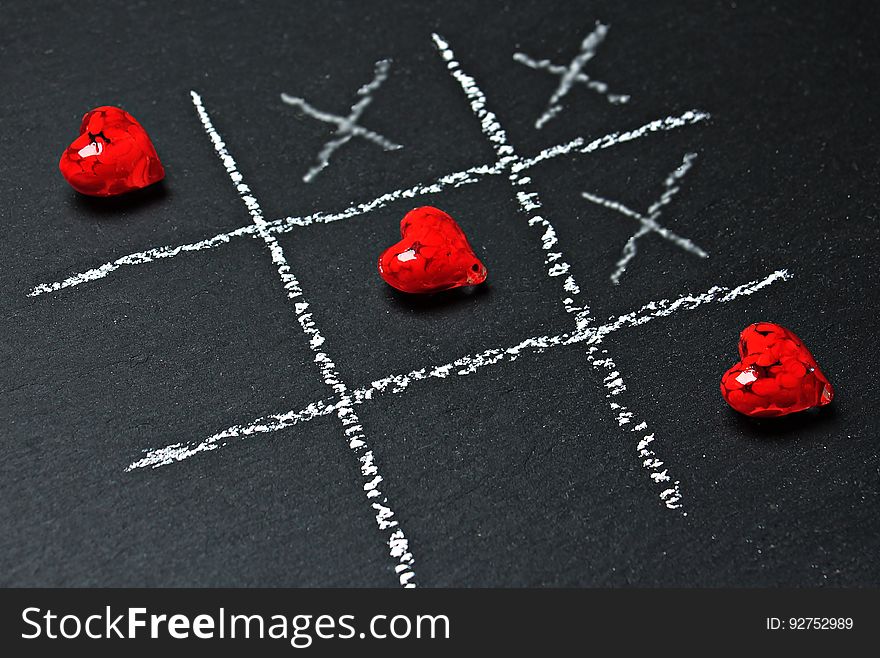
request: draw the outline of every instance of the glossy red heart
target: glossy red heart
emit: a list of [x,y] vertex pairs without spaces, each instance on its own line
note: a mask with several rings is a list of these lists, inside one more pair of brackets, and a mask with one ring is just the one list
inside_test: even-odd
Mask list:
[[80,129],[80,134],[62,154],[59,167],[63,176],[74,189],[83,194],[94,196],[113,196],[148,186],[164,178],[164,169],[149,137],[143,127],[132,115],[117,107],[101,106],[84,114]]
[[833,388],[804,344],[793,332],[777,324],[766,322],[759,322],[749,326],[741,332],[739,344],[740,361],[728,370],[721,379],[721,393],[729,405],[742,414],[758,417],[781,416],[811,408],[827,405],[832,401],[834,394]]
[[402,220],[400,227],[402,239],[384,251],[379,258],[378,265],[380,276],[390,285],[399,290],[409,293],[431,293],[458,287],[476,285],[484,282],[488,271],[474,253],[463,231],[456,221],[446,213],[434,207],[425,206],[411,210]]

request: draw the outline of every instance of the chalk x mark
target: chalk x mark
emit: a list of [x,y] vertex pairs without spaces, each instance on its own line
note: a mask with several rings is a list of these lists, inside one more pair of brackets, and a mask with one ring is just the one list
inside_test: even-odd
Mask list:
[[691,168],[698,154],[686,153],[682,162],[664,181],[664,191],[658,200],[652,203],[645,215],[633,210],[621,203],[586,192],[581,193],[583,197],[590,202],[606,207],[639,222],[641,226],[624,244],[621,257],[616,264],[615,269],[610,276],[611,282],[617,285],[628,266],[638,253],[637,243],[639,239],[651,233],[655,233],[689,253],[704,259],[709,258],[709,254],[690,240],[680,236],[657,223],[663,208],[671,202],[680,189],[679,183]]
[[374,131],[362,127],[358,123],[363,113],[372,102],[374,93],[388,77],[391,60],[384,59],[376,62],[373,80],[358,89],[357,94],[360,98],[351,106],[349,114],[344,117],[319,110],[302,98],[282,93],[281,98],[284,103],[297,107],[310,116],[320,121],[337,125],[335,136],[326,143],[317,156],[317,162],[303,177],[304,182],[309,183],[323,170],[329,165],[330,159],[335,151],[355,137],[363,138],[388,151],[400,149],[403,147]]
[[588,88],[604,96],[609,103],[616,104],[628,103],[631,96],[611,93],[606,83],[591,78],[583,72],[584,67],[595,55],[597,48],[605,39],[610,26],[597,21],[595,29],[583,39],[578,55],[566,66],[556,65],[547,59],[537,60],[524,53],[517,52],[512,56],[515,61],[536,70],[543,70],[560,77],[560,82],[550,99],[546,110],[535,122],[536,129],[540,129],[563,110],[562,100],[571,90],[576,82],[585,84]]

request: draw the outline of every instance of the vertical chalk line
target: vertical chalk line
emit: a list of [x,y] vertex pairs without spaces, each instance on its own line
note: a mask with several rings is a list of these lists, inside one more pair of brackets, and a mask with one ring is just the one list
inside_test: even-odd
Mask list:
[[[679,118],[669,118],[643,126],[635,131],[613,134],[587,144],[580,140],[575,140],[566,145],[542,152],[538,157],[528,162],[519,157],[509,143],[505,132],[495,114],[487,109],[486,97],[473,78],[463,71],[447,41],[435,33],[434,41],[452,76],[459,84],[470,102],[471,110],[480,122],[484,134],[490,142],[498,155],[499,161],[506,160],[511,168],[510,180],[515,189],[522,184],[519,173],[536,162],[575,149],[587,152],[637,138],[648,132],[673,128],[685,123],[703,120],[703,116],[693,112],[686,113]],[[533,215],[528,224],[544,227],[545,232],[542,238],[542,246],[548,253],[544,264],[551,265],[547,273],[551,278],[566,275],[564,288],[570,295],[561,301],[566,311],[575,315],[575,331],[582,331],[591,324],[589,307],[585,303],[575,306],[574,298],[582,291],[574,280],[569,263],[563,259],[556,233],[549,221],[539,215]],[[626,424],[634,415],[617,399],[611,398],[627,390],[621,375],[613,378],[615,385],[606,396],[610,409],[616,416],[619,426]],[[668,509],[681,509],[680,483],[672,480],[671,485],[660,491],[660,498]],[[529,213],[542,207],[537,192],[516,191],[516,196],[523,210]],[[595,358],[596,348],[591,346],[587,353],[587,359],[594,370],[599,371],[609,364],[616,368],[610,356],[600,359]],[[643,462],[644,467],[650,470],[648,462]],[[656,477],[651,480],[658,484]]]
[[542,231],[542,248],[546,252],[544,262],[549,277],[561,279],[564,293],[562,303],[567,312],[574,315],[576,328],[581,329],[589,323],[589,307],[584,304],[576,305],[576,300],[582,291],[575,279],[570,266],[558,246],[557,232],[548,220],[534,211],[539,211],[542,207],[537,190],[526,191],[527,183],[515,166],[523,161],[508,141],[506,133],[494,113],[488,109],[485,95],[477,84],[475,79],[463,71],[447,41],[434,32],[433,40],[453,78],[458,82],[470,104],[471,110],[480,123],[482,131],[497,154],[499,162],[510,168],[509,181],[514,189],[515,197],[520,207],[528,216],[528,224]]
[[304,333],[309,339],[309,344],[325,384],[334,392],[338,399],[334,409],[342,425],[349,449],[357,456],[364,481],[363,489],[375,516],[376,523],[386,540],[390,555],[396,562],[395,570],[403,587],[415,587],[412,555],[408,548],[408,542],[387,498],[378,487],[383,480],[372,452],[369,448],[359,419],[353,408],[349,392],[327,352],[321,349],[325,340],[314,321],[300,284],[291,269],[278,239],[269,231],[260,206],[252,191],[244,181],[236,163],[213,124],[200,96],[192,90],[192,101],[204,128],[212,142],[216,152],[246,207],[260,236],[266,244],[288,298],[293,304],[296,317]]

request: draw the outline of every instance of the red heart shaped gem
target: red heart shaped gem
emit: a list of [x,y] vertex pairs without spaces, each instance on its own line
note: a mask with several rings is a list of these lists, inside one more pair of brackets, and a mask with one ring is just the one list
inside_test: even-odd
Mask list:
[[721,394],[733,409],[746,415],[759,417],[780,416],[831,403],[834,393],[833,388],[818,366],[813,356],[793,332],[777,324],[766,322],[751,324],[741,332],[739,344],[740,362],[729,369],[721,378]]
[[148,186],[164,178],[164,169],[149,137],[139,122],[132,116],[120,108],[103,105],[84,114],[80,129],[80,135],[62,154],[59,167],[63,176],[74,189],[83,194],[94,196],[112,196]]
[[379,258],[378,265],[380,276],[392,287],[407,293],[430,293],[459,287],[481,284],[487,278],[487,270],[474,253],[461,227],[446,213],[434,207],[425,206],[409,211],[401,221],[401,240],[384,251]]

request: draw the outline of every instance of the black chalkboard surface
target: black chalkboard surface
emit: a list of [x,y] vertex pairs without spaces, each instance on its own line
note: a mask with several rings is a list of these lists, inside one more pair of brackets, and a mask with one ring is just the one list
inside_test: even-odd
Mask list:
[[[5,585],[460,586],[860,586],[880,584],[876,317],[878,312],[878,15],[872,3],[625,2],[457,2],[2,3],[0,319],[0,583]],[[735,360],[738,331],[758,319],[780,323],[799,333],[837,389],[831,407],[774,421],[740,417],[720,399],[718,378]],[[124,107],[148,129],[168,173],[165,182],[126,197],[90,200],[68,188],[56,166],[88,108],[108,104]],[[377,254],[397,240],[402,214],[419,205],[435,205],[458,219],[490,274],[481,288],[412,299],[385,286],[376,273]]]

